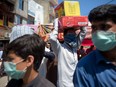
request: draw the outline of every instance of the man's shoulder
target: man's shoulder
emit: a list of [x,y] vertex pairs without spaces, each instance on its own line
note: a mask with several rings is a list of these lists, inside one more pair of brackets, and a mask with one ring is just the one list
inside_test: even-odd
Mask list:
[[38,81],[38,86],[36,87],[55,87],[53,83],[52,83],[48,80],[47,79],[40,76],[37,77],[39,78],[35,80]]
[[79,61],[77,65],[77,67],[84,67],[94,65],[96,61],[96,52],[94,51],[90,53],[84,57],[80,60]]

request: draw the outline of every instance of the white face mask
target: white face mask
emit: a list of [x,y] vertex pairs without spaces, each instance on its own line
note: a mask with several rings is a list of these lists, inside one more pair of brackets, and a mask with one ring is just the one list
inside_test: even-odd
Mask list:
[[98,31],[93,33],[92,36],[92,40],[97,49],[101,50],[102,51],[108,51],[112,49],[116,46],[116,33],[107,31],[101,31],[103,30],[99,31],[101,30]]
[[23,61],[21,59],[21,61],[17,63],[9,62],[4,62],[4,67],[5,69],[4,70],[8,76],[9,76],[14,79],[22,79],[24,76],[26,72],[27,66],[24,70],[20,71],[22,70],[16,70],[16,65],[21,62]]

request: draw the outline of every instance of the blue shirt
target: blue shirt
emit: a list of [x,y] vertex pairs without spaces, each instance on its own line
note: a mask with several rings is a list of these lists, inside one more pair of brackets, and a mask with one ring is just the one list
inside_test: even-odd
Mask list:
[[116,66],[115,66],[112,64],[107,60],[102,55],[98,50],[96,50],[92,52],[80,60],[77,65],[74,75],[73,81],[74,83],[74,87],[116,87]]

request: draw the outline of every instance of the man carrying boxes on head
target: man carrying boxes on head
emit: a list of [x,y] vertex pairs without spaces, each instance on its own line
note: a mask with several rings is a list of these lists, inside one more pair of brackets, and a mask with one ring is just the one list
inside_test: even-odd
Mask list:
[[[58,87],[74,87],[73,82],[73,77],[74,71],[76,67],[77,61],[78,63],[77,53],[77,49],[80,45],[84,38],[86,34],[86,28],[84,27],[71,27],[63,28],[64,38],[64,43],[61,44],[58,40],[57,36],[58,34],[58,23],[59,19],[57,17],[54,22],[54,26],[55,30],[54,28],[53,32],[51,32],[50,36],[50,40],[52,48],[55,53],[55,54],[58,59]],[[80,29],[81,30],[79,34],[76,34],[76,31]]]
[[[57,59],[58,57],[58,77],[57,86],[60,87],[74,87],[73,82],[73,75],[78,61],[77,54],[77,49],[81,44],[86,35],[86,27],[83,27],[88,25],[88,18],[84,16],[80,16],[80,9],[79,2],[77,1],[64,1],[56,7],[55,12],[56,10],[56,16],[59,17],[55,19],[54,24],[54,29],[50,34],[50,38],[51,46],[56,56]],[[59,42],[63,40],[63,43],[61,43]],[[80,31],[79,33],[76,31]],[[64,12],[63,14],[61,13]],[[63,39],[64,37],[64,41]]]

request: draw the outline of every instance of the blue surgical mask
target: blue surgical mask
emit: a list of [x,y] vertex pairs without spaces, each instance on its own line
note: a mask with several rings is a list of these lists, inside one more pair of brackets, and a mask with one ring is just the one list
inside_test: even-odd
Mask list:
[[5,69],[4,70],[8,76],[9,76],[14,79],[18,79],[16,80],[21,79],[24,77],[24,76],[26,72],[26,70],[27,66],[24,70],[20,71],[22,70],[16,70],[16,65],[21,62],[23,61],[21,61],[17,63],[16,64],[12,62],[4,62],[4,67]]
[[108,51],[112,49],[116,46],[116,33],[108,31],[99,31],[101,30],[94,32],[92,35],[92,40],[97,49],[98,49],[102,51]]
[[64,42],[68,44],[72,47],[77,47],[77,39],[76,34],[72,33],[68,33],[68,34],[64,36]]

